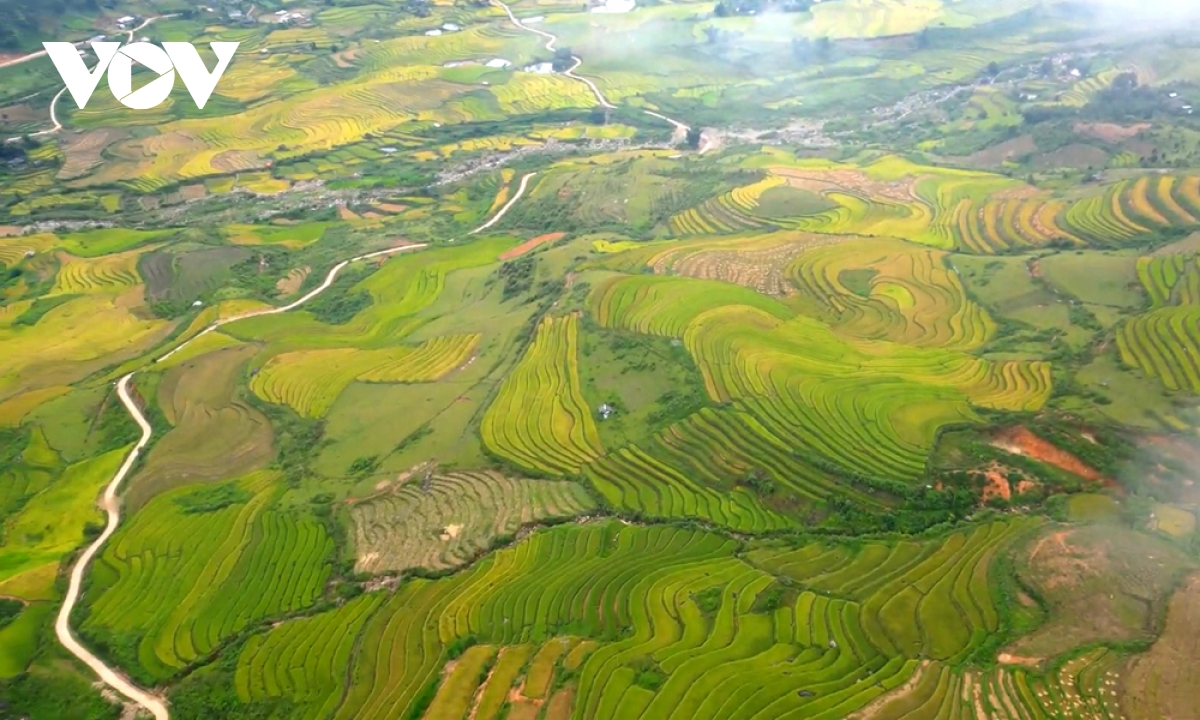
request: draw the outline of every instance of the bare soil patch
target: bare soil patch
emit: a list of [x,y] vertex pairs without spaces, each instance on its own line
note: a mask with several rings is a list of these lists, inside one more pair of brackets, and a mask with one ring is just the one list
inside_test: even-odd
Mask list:
[[1194,567],[1194,563],[1180,550],[1166,540],[1116,525],[1091,525],[1082,527],[1050,528],[1017,552],[1016,569],[1022,581],[1044,599],[1050,613],[1047,621],[1033,633],[1018,640],[1004,650],[1009,656],[1035,658],[1052,657],[1089,643],[1134,641],[1152,638],[1168,596],[1180,574]]
[[1110,485],[1114,485],[1098,471],[1083,462],[1072,454],[1061,449],[1022,426],[1018,426],[1003,431],[994,436],[993,445],[1009,453],[1026,456],[1074,474],[1085,479]]
[[1200,655],[1200,574],[1192,576],[1171,600],[1163,633],[1150,650],[1134,658],[1130,664],[1121,696],[1125,716],[1136,719],[1185,718],[1196,717],[1196,710],[1200,705],[1200,665],[1195,661]]
[[565,236],[565,232],[554,232],[538,236],[524,242],[510,249],[499,255],[499,259],[504,260],[509,260],[523,255],[544,244],[555,242]]
[[1122,125],[1111,123],[1083,123],[1079,122],[1074,125],[1075,132],[1107,142],[1115,144],[1132,138],[1152,127],[1151,123],[1140,123],[1129,125]]

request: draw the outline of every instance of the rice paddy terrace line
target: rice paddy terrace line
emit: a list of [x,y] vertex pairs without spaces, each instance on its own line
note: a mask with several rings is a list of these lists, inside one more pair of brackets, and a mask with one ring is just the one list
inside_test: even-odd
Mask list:
[[[104,682],[151,712],[157,720],[168,720],[169,714],[162,700],[131,683],[118,672],[94,655],[75,638],[70,627],[70,616],[78,600],[87,567],[115,531],[120,522],[120,509],[116,494],[141,452],[152,437],[151,425],[129,395],[128,386],[135,372],[130,372],[118,381],[118,394],[126,410],[140,427],[142,435],[106,489],[103,502],[108,519],[104,532],[86,549],[72,570],[67,594],[56,621],[56,635],[65,648],[94,670]],[[303,305],[322,293],[331,286],[342,269],[352,263],[425,247],[424,243],[399,246],[356,256],[340,262],[331,268],[322,283],[304,296],[285,306],[257,310],[216,320],[194,336],[182,342],[155,360],[161,363],[197,339],[233,322],[250,318],[284,313]],[[534,174],[524,175],[516,195],[490,219],[470,233],[475,234],[494,224],[522,196],[528,181]]]
[[[92,653],[75,638],[70,628],[70,617],[80,595],[84,575],[91,561],[115,531],[120,522],[120,508],[116,493],[152,436],[152,429],[148,421],[129,394],[129,384],[135,373],[131,372],[119,379],[117,386],[119,398],[126,410],[140,427],[142,435],[106,488],[102,503],[108,518],[105,530],[83,553],[72,569],[67,593],[56,620],[55,631],[59,640],[65,648],[87,665],[107,684],[151,712],[157,720],[168,720],[169,714],[162,700],[129,682],[118,671],[106,664]],[[413,244],[372,252],[341,261],[330,270],[322,284],[299,299],[285,306],[255,311],[217,320],[195,336],[181,343],[154,362],[162,362],[196,339],[232,322],[257,316],[283,313],[301,306],[329,288],[341,270],[351,263],[424,247],[426,244]]]

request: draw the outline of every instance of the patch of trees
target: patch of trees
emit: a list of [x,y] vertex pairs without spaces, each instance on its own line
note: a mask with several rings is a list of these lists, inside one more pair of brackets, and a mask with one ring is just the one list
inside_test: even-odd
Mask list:
[[215,512],[231,506],[248,502],[252,496],[250,492],[232,482],[228,482],[217,485],[206,486],[186,494],[175,499],[176,504],[180,506],[184,514],[201,514]]
[[524,294],[532,289],[536,268],[536,260],[531,256],[526,256],[506,262],[497,270],[498,275],[503,282],[502,301],[506,301]]
[[349,270],[342,273],[328,289],[303,307],[320,322],[332,325],[341,325],[348,322],[361,311],[370,306],[373,300],[370,294],[362,290],[352,290],[356,284],[370,273],[370,270]]
[[573,53],[569,47],[556,48],[552,63],[552,67],[555,72],[563,72],[569,70],[574,65]]
[[23,609],[24,605],[21,601],[6,598],[0,598],[0,629],[12,623]]
[[[16,50],[28,48],[35,44],[34,40],[44,39],[46,26],[59,24],[68,14],[91,13],[97,12],[103,7],[113,7],[116,3],[109,0],[103,3],[98,0],[41,0],[37,2],[28,2],[28,0],[0,0],[0,18],[4,18],[0,25],[0,50]],[[59,38],[64,40],[77,38]]]

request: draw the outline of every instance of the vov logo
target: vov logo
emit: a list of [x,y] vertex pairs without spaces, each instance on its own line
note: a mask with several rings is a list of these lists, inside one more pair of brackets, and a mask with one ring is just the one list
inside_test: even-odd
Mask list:
[[[150,109],[162,103],[172,91],[177,71],[198,108],[203,109],[237,49],[239,42],[211,42],[211,47],[218,60],[212,73],[208,71],[194,46],[186,42],[163,42],[161,48],[144,41],[123,46],[120,42],[96,42],[90,43],[100,62],[89,71],[74,45],[68,42],[44,42],[43,45],[79,108],[84,109],[107,68],[108,85],[115,98],[126,107],[137,110]],[[135,61],[159,76],[135,91],[132,87],[132,69]]]

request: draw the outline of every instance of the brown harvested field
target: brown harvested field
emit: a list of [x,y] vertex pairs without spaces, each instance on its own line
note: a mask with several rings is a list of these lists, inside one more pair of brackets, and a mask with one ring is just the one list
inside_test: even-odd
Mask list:
[[1081,143],[1074,143],[1048,153],[1040,154],[1034,158],[1033,167],[1040,169],[1067,168],[1103,168],[1108,161],[1108,153],[1094,146]]
[[547,704],[544,716],[544,720],[569,720],[575,692],[575,687],[566,687],[556,692]]
[[1031,458],[1074,474],[1087,480],[1102,482],[1108,485],[1113,484],[1096,470],[1086,464],[1070,453],[1061,449],[1022,426],[1018,426],[1003,431],[994,436],[992,444],[1006,452]]
[[852,190],[874,197],[879,197],[902,202],[910,202],[918,198],[914,188],[920,177],[912,176],[891,182],[874,179],[863,171],[847,169],[821,170],[811,170],[781,167],[772,167],[770,173],[786,178],[792,187],[819,193],[831,190]]
[[661,274],[669,270],[677,274],[696,278],[720,280],[745,286],[766,294],[778,296],[792,295],[797,292],[787,276],[787,269],[793,260],[808,249],[837,242],[841,238],[826,236],[800,236],[794,240],[762,247],[757,244],[728,245],[705,248],[689,254],[670,251],[656,256],[650,263],[656,273]]
[[500,260],[509,260],[525,254],[544,244],[555,242],[565,236],[565,232],[554,232],[538,236],[524,242],[498,255]]
[[178,192],[181,200],[190,201],[202,199],[207,196],[207,188],[202,184],[194,184],[181,187]]
[[350,68],[355,67],[353,63],[357,58],[358,53],[361,51],[361,47],[352,47],[335,54],[331,56],[336,65],[340,68]]
[[62,142],[64,161],[57,176],[61,181],[81,177],[103,162],[103,151],[115,143],[127,137],[127,133],[114,129],[100,129],[81,133],[64,135]]
[[211,164],[214,169],[221,173],[232,173],[247,170],[258,169],[268,166],[269,162],[260,157],[257,152],[250,150],[226,150],[214,156]]
[[1074,126],[1075,132],[1110,143],[1118,143],[1132,138],[1152,127],[1151,123],[1139,123],[1131,125],[1122,125],[1110,123],[1085,123],[1077,122]]
[[140,471],[131,478],[125,501],[130,508],[137,508],[162,491],[187,483],[228,479],[265,466],[274,456],[273,432],[267,418],[237,397],[236,385],[255,348],[244,346],[215,351],[185,362],[165,372],[158,388],[157,402],[165,417],[174,427],[163,435],[150,450]]
[[997,144],[966,157],[967,164],[987,167],[1000,165],[1004,162],[1027,156],[1037,151],[1037,147],[1031,135],[1026,134]]
[[1157,537],[1112,524],[1077,527],[1051,526],[1016,551],[1015,566],[1021,581],[1041,596],[1050,609],[1049,618],[1038,630],[1003,649],[1008,654],[1034,660],[1053,657],[1087,644],[1107,641],[1122,642],[1152,639],[1157,631],[1156,623],[1180,574],[1194,569],[1195,563],[1173,544]]
[[399,204],[379,202],[375,204],[374,207],[381,211],[388,213],[395,214],[402,212],[408,209],[407,206]]
[[306,267],[292,269],[287,275],[279,280],[276,285],[280,297],[284,297],[297,293],[311,271],[311,267],[305,266]]
[[360,219],[359,215],[354,212],[345,206],[341,206],[338,210],[339,219],[350,221]]
[[0,237],[20,236],[24,230],[24,228],[20,226],[10,225],[0,225]]
[[[44,118],[44,111],[37,109],[30,105],[25,103],[0,107],[0,122],[7,124],[15,124],[36,121]],[[0,62],[4,62],[5,56],[0,54]]]
[[1138,720],[1159,720],[1165,718],[1196,718],[1200,707],[1200,649],[1200,574],[1192,576],[1171,600],[1163,633],[1148,651],[1133,658],[1124,679],[1124,690],[1121,694],[1123,710],[1126,716]]

